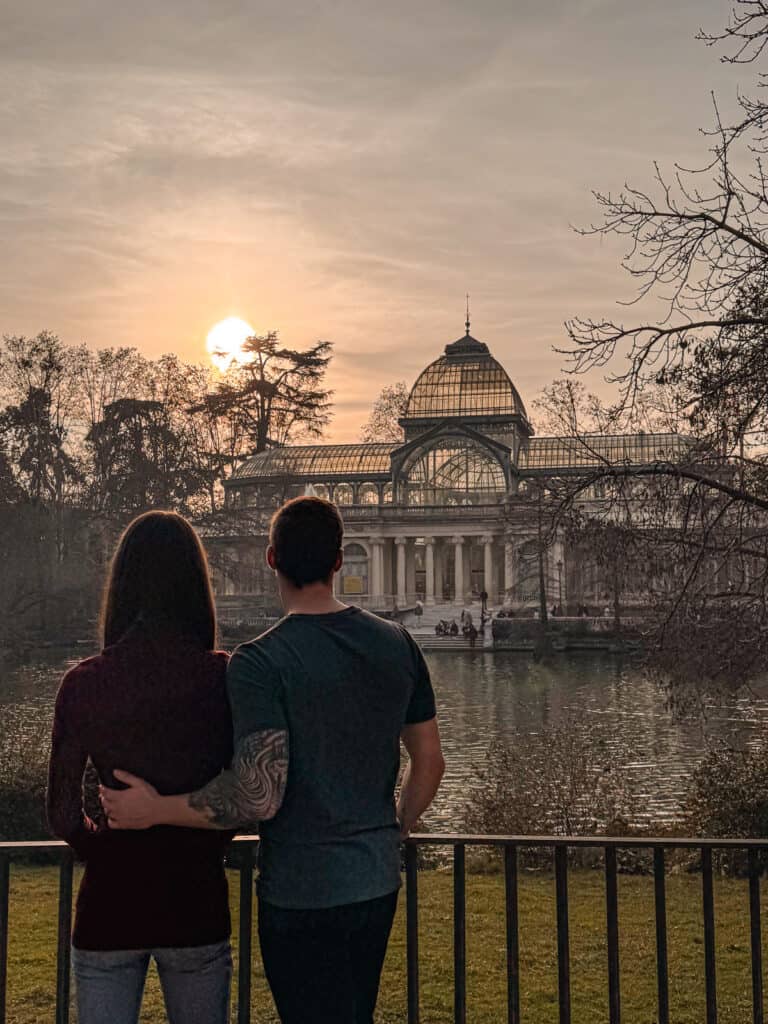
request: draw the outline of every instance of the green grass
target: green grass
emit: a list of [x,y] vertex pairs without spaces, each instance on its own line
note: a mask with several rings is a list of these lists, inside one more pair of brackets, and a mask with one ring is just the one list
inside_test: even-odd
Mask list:
[[[10,936],[8,974],[8,1024],[33,1024],[52,1018],[55,984],[57,872],[51,868],[12,867],[11,879]],[[467,971],[468,1021],[472,1024],[499,1024],[506,1019],[503,878],[492,875],[469,875],[467,885]],[[601,872],[574,870],[569,877],[572,996],[573,1020],[579,1024],[607,1023],[607,998],[604,885]],[[549,1024],[557,1019],[557,975],[554,884],[549,875],[520,873],[520,943],[523,1022]],[[699,1024],[704,1018],[703,942],[700,875],[672,874],[668,879],[669,966],[671,1018],[677,1024]],[[619,876],[622,1019],[630,1024],[652,1024],[656,1019],[653,883],[651,877]],[[419,875],[422,1021],[426,1024],[448,1024],[453,1018],[452,955],[452,880],[449,872],[427,871]],[[720,1021],[746,1024],[752,1020],[747,882],[719,877],[715,884]],[[385,1024],[402,1024],[406,1018],[404,904],[402,900],[382,981],[378,1020]],[[252,1020],[264,1024],[277,1023],[257,952],[254,956]],[[141,1021],[154,1024],[165,1020],[156,975],[150,974]],[[235,936],[237,932],[237,907],[233,905]],[[768,902],[763,905],[763,921],[768,915]],[[237,892],[236,878],[231,878],[231,890]]]

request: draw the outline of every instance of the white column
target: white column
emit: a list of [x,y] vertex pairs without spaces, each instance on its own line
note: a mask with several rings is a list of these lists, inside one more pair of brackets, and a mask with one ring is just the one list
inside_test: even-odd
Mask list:
[[376,597],[380,597],[383,591],[382,578],[381,570],[382,566],[381,550],[382,538],[378,537],[369,538],[371,550],[369,573],[369,599]]
[[464,605],[464,569],[463,550],[464,538],[461,536],[454,536],[453,541],[455,549],[455,587],[454,598],[456,603]]
[[505,599],[509,600],[512,596],[512,592],[515,586],[515,552],[513,544],[511,540],[506,540],[504,544],[504,583]]
[[416,593],[416,546],[412,543],[406,547],[406,598],[408,603],[414,602]]
[[494,538],[490,535],[486,535],[481,538],[484,545],[484,575],[483,588],[488,594],[488,598],[491,603],[495,600],[494,594],[493,577],[493,550]]
[[381,569],[382,591],[383,595],[390,599],[394,591],[394,585],[392,581],[392,555],[391,546],[388,539],[384,537],[383,541],[381,555]]
[[435,605],[435,572],[434,555],[435,541],[433,537],[428,537],[424,539],[426,544],[425,553],[425,587],[426,605]]
[[397,553],[397,587],[396,596],[397,602],[400,607],[404,607],[406,600],[406,552],[407,538],[402,536],[395,537],[395,542]]
[[445,575],[444,577],[445,569],[446,547],[444,543],[440,543],[435,552],[434,558],[435,568],[435,582],[436,602],[442,604],[445,599]]

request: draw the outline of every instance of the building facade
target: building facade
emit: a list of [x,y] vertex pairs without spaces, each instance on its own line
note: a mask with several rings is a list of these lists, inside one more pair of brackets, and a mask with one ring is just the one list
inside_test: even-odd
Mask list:
[[[644,465],[675,458],[683,440],[673,433],[580,437],[535,437],[522,399],[510,377],[485,344],[472,337],[467,322],[465,335],[449,345],[416,379],[400,424],[404,434],[400,442],[294,446],[270,449],[245,460],[225,483],[226,505],[233,521],[259,522],[257,513],[299,494],[315,494],[339,504],[345,521],[345,561],[338,582],[339,594],[373,609],[407,608],[420,599],[426,606],[467,604],[485,592],[491,604],[522,608],[535,606],[544,587],[547,601],[561,606],[604,601],[605,583],[586,551],[569,550],[564,536],[552,536],[542,557],[540,524],[532,512],[531,491],[549,478],[588,473],[602,463]],[[263,583],[261,572],[266,527],[252,527],[226,540],[231,556],[218,590],[230,595],[255,593]]]

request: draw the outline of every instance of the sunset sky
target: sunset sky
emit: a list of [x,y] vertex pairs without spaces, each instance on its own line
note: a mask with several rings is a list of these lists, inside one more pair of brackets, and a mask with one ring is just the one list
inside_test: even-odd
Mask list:
[[389,0],[282,0],[152,0],[70,0],[66,3],[0,0],[0,332],[56,331],[67,343],[134,345],[150,356],[173,350],[189,360],[204,361],[208,328],[228,315],[243,317],[260,331],[279,329],[285,342],[300,346],[324,337],[336,345],[331,384],[336,390],[336,414],[328,438],[354,440],[380,386],[413,376],[463,331],[465,291],[472,294],[473,334],[489,344],[528,401],[559,372],[564,319],[575,314],[616,315],[615,300],[631,294],[617,264],[618,246],[573,235],[570,225],[588,222],[593,212],[589,189],[649,183],[652,161],[699,163],[705,146],[696,129],[711,119],[711,88],[731,106],[738,82],[752,86],[754,68],[723,68],[716,53],[693,39],[697,28],[720,29],[731,5],[713,0],[611,0]]

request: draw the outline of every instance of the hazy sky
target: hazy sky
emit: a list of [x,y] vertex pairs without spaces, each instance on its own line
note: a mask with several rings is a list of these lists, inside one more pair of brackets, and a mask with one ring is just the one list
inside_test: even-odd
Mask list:
[[133,0],[131,4],[107,0],[0,0],[0,332],[24,334],[51,328],[67,342],[104,346],[130,343],[151,356],[172,350],[191,360],[204,360],[207,329],[226,316],[237,315],[297,346],[325,337],[337,347],[331,382],[337,393],[332,439],[354,439],[381,385],[408,380],[463,331],[465,291],[472,293],[473,334],[489,344],[528,401],[559,372],[563,320],[575,314],[615,314],[614,301],[629,294],[612,244],[574,236],[569,225],[591,219],[590,189],[649,182],[652,159],[694,161],[704,150],[696,129],[710,120],[710,89],[732,102],[737,81],[750,85],[755,70],[722,68],[715,53],[693,39],[698,27],[721,28],[731,5],[714,0],[434,0],[281,0]]

